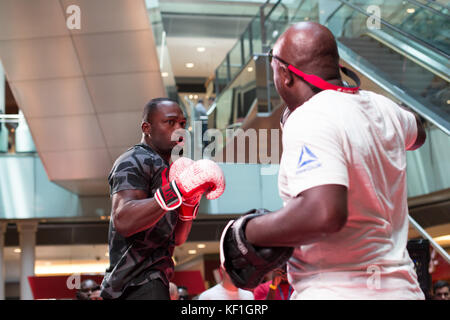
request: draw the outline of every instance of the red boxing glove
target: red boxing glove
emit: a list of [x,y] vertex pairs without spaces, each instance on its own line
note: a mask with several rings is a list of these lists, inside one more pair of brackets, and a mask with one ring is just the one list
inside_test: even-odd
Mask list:
[[[164,210],[173,210],[179,207],[183,202],[187,205],[192,205],[198,202],[202,194],[206,194],[207,199],[211,200],[216,199],[222,195],[225,189],[225,179],[221,168],[213,161],[205,159],[197,161],[190,165],[188,160],[179,160],[172,164],[171,170],[174,169],[172,176],[174,180],[158,189],[155,194],[155,199]],[[180,163],[175,165],[179,161]]]
[[[179,208],[179,219],[183,221],[189,221],[195,219],[197,215],[202,194],[200,194],[190,199],[186,199]],[[169,181],[172,181],[178,178],[185,169],[195,163],[191,158],[181,157],[173,163],[170,167],[169,176]]]

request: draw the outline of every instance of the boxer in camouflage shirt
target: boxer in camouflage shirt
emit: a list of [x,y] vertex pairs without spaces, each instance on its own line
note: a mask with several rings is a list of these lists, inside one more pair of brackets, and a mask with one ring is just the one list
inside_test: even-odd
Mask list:
[[169,292],[169,281],[174,271],[172,256],[175,245],[179,245],[185,242],[191,228],[192,221],[181,221],[178,217],[178,211],[164,211],[153,198],[156,190],[167,181],[171,151],[178,142],[171,141],[172,132],[185,126],[186,120],[181,110],[176,102],[165,98],[158,98],[149,102],[145,108],[142,125],[143,136],[141,142],[128,150],[116,160],[108,178],[112,200],[112,211],[109,230],[109,249],[110,265],[106,272],[101,288],[102,299],[170,299]]

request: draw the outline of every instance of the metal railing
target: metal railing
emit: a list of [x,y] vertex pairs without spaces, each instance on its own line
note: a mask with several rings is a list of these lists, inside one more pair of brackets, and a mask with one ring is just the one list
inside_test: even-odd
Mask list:
[[216,99],[221,94],[238,75],[244,66],[252,59],[254,55],[265,51],[268,46],[269,39],[267,31],[269,23],[273,23],[269,18],[279,13],[280,19],[284,19],[288,16],[287,8],[282,5],[280,0],[274,1],[269,0],[261,6],[259,14],[254,17],[231,50],[229,51],[224,59],[216,69],[215,74],[215,87]]

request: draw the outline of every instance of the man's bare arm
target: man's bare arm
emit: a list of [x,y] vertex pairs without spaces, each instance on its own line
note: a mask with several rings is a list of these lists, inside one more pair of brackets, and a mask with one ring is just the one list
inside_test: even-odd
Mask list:
[[250,220],[246,227],[246,236],[248,241],[255,245],[262,246],[288,246],[292,247],[317,241],[323,239],[326,235],[337,232],[342,229],[347,220],[347,187],[340,185],[323,185],[306,190],[293,199],[283,208],[278,211],[267,214]]
[[147,229],[156,224],[162,217],[166,213],[153,198],[148,198],[147,193],[142,190],[123,190],[114,194],[112,198],[112,217],[115,228],[122,236],[127,237]]

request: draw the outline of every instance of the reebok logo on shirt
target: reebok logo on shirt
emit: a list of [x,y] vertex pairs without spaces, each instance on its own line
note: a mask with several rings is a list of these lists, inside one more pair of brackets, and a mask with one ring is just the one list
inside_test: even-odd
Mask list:
[[302,173],[303,172],[308,171],[321,166],[321,163],[318,161],[318,157],[305,145],[304,145],[301,150],[299,160],[297,165],[296,174]]

